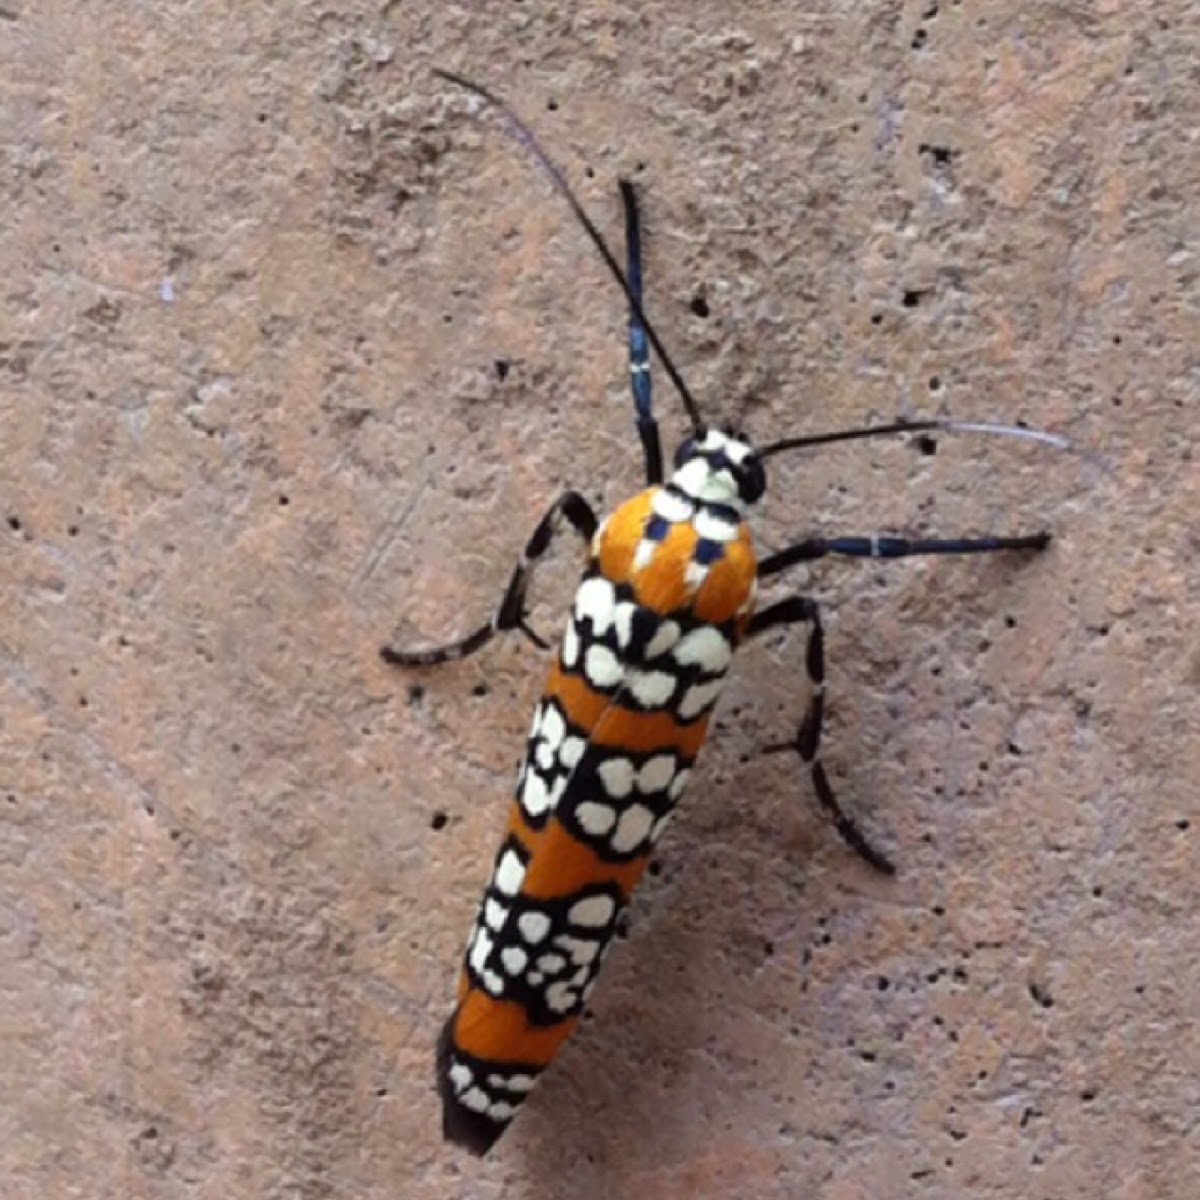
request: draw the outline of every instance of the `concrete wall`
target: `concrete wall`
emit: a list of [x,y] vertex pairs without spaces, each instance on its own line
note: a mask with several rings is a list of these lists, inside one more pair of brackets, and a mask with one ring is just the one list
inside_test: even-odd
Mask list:
[[[1200,969],[1196,958],[1200,501],[1197,466],[1200,16],[1194,3],[841,0],[833,5],[766,3],[131,3],[0,0],[0,1190],[8,1200],[165,1198],[931,1198],[1193,1200],[1200,1192]],[[605,230],[619,239],[618,174],[635,174],[647,209],[651,310],[709,416],[738,419],[756,439],[934,412],[1038,424],[1070,435],[1080,455],[962,436],[831,449],[779,465],[758,530],[770,547],[803,533],[1054,531],[1043,556],[822,567],[805,585],[826,604],[831,675],[827,762],[844,803],[901,864],[894,882],[873,876],[839,844],[793,764],[755,752],[793,727],[804,702],[795,638],[746,652],[706,760],[577,1036],[489,1162],[465,1161],[441,1145],[430,1061],[545,661],[516,639],[437,674],[388,670],[375,657],[382,639],[448,636],[491,611],[526,529],[565,484],[608,506],[639,485],[623,351],[624,306],[578,230],[523,153],[428,71],[439,63],[496,84],[534,124]],[[551,632],[569,595],[574,552],[546,575],[533,620]],[[674,437],[681,411],[660,371],[658,405]]]

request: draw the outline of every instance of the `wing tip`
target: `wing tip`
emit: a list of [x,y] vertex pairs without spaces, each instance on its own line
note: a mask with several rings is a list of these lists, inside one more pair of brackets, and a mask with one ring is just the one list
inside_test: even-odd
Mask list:
[[460,1103],[453,1090],[449,1074],[453,1041],[453,1016],[444,1026],[438,1041],[436,1059],[437,1085],[442,1104],[443,1117],[442,1126],[444,1139],[461,1147],[477,1157],[482,1157],[490,1151],[507,1127],[508,1121],[499,1122]]

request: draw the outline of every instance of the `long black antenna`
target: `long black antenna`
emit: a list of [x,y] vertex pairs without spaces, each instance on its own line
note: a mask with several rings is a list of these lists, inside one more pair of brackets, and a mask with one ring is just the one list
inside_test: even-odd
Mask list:
[[1039,442],[1063,450],[1071,449],[1071,442],[1064,437],[1039,430],[986,422],[972,422],[947,419],[922,419],[909,422],[903,422],[785,438],[758,449],[760,457],[765,458],[784,451],[879,436],[931,431],[990,434]]
[[648,338],[684,404],[695,435],[702,436],[706,428],[694,399],[647,316],[616,259],[558,168],[543,150],[532,132],[503,100],[486,88],[450,71],[435,67],[434,74],[475,94],[496,108],[504,118],[513,136],[526,147],[549,177],[555,188],[567,202],[628,299],[632,310],[645,328]]

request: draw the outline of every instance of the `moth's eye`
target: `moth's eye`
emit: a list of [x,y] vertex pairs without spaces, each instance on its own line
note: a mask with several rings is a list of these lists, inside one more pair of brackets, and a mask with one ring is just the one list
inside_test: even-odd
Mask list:
[[741,462],[738,474],[739,494],[744,502],[751,504],[756,503],[764,494],[766,486],[765,470],[761,459],[757,454],[751,453]]

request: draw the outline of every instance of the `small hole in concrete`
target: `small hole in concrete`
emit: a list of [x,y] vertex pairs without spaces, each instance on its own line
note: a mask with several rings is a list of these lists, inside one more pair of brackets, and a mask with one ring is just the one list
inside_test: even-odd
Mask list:
[[559,106],[557,101],[553,98],[547,99],[547,110],[551,112],[558,111]]
[[423,701],[425,694],[425,689],[422,685],[416,684],[411,684],[408,689],[408,703],[412,706],[418,705]]
[[11,530],[18,533],[22,527],[21,519],[15,515],[10,515],[7,520],[8,525]]
[[1190,828],[1190,821],[1186,818],[1180,818],[1175,823],[1175,828],[1181,832],[1187,832]]
[[938,166],[946,166],[951,163],[957,152],[952,147],[923,143],[919,147],[919,153],[932,159],[933,163]]
[[702,292],[698,292],[693,298],[690,303],[690,308],[693,314],[701,318],[707,318],[710,314],[710,308],[707,300],[705,296]]
[[433,831],[441,831],[448,824],[448,817],[446,813],[442,811],[437,811],[432,814],[430,821],[430,826]]
[[500,358],[496,358],[493,364],[496,375],[501,382],[505,381],[508,376],[510,368],[510,364],[507,359]]
[[1046,991],[1036,983],[1030,983],[1028,988],[1031,998],[1041,1007],[1045,1009],[1053,1008],[1055,1001]]
[[913,50],[920,50],[926,45],[928,38],[927,30],[919,28],[914,35],[911,45]]
[[472,687],[472,695],[476,697],[485,697],[489,695],[491,690],[489,683],[485,680],[481,680]]
[[920,453],[926,456],[932,456],[936,454],[937,450],[937,442],[935,438],[926,434],[918,437],[915,443]]
[[278,503],[280,507],[287,507],[290,503],[290,498],[285,494],[278,496]]

